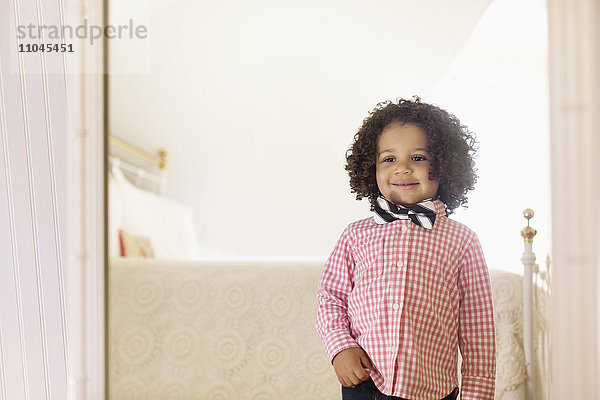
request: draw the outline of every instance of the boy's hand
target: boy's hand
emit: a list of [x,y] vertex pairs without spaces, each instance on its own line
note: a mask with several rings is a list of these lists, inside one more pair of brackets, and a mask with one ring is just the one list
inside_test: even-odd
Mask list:
[[370,376],[367,369],[373,369],[370,359],[362,348],[358,347],[346,349],[336,355],[333,360],[333,366],[339,381],[343,386],[352,388],[364,381],[368,380]]

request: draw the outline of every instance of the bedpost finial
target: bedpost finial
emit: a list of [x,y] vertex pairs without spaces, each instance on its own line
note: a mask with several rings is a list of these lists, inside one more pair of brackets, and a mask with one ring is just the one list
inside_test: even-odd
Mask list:
[[525,218],[529,221],[535,215],[534,211],[530,208],[528,208],[524,210],[523,213],[524,218]]
[[159,152],[161,160],[160,161],[160,167],[161,169],[165,169],[167,166],[167,164],[168,152],[164,150],[160,150]]
[[523,238],[525,242],[533,242],[533,239],[537,232],[536,230],[529,226],[529,222],[530,220],[535,214],[533,210],[529,208],[528,208],[523,211],[523,215],[527,220],[527,227],[523,228],[521,231],[521,235]]

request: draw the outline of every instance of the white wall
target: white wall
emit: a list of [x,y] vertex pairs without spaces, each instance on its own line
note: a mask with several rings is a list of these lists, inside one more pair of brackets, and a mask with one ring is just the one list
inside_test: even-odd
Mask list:
[[550,202],[548,86],[547,13],[545,0],[496,0],[491,3],[467,41],[436,86],[429,99],[453,112],[477,134],[479,150],[476,165],[480,178],[469,198],[469,208],[457,210],[453,217],[475,230],[480,238],[485,255],[491,267],[521,273],[523,269],[520,259],[523,251],[523,241],[519,231],[527,224],[521,213],[526,208],[532,208],[536,213],[530,224],[538,231],[533,244],[538,263],[543,264],[550,247]]
[[[41,24],[58,24],[61,16],[58,2],[45,2],[41,8],[35,0],[0,1],[0,265],[0,400],[49,399],[63,400],[67,398],[67,355],[65,289],[67,182],[67,129],[64,61],[61,56],[37,53],[17,53],[16,25]],[[24,39],[21,43],[32,43]]]
[[[84,25],[84,16],[89,25],[99,26],[102,21],[102,1],[87,0],[85,9],[79,0],[44,2],[33,0],[0,1],[0,277],[0,400],[95,400],[104,398],[104,263],[103,228],[104,218],[103,184],[103,141],[102,44],[91,46],[87,40],[68,36],[56,41],[49,33],[51,28],[41,37],[34,31],[19,39],[17,26],[54,27],[65,25],[75,28]],[[72,46],[73,53],[40,52],[18,53],[18,44],[64,44]]]
[[149,39],[110,41],[110,134],[153,152],[166,147],[170,155],[168,195],[195,208],[200,244],[228,255],[263,256],[327,256],[346,223],[369,215],[369,203],[354,201],[344,169],[344,155],[364,117],[381,100],[416,94],[427,96],[470,33],[490,1],[380,1],[375,4],[359,1],[317,1],[287,2],[264,0],[252,2],[230,0],[221,2],[152,2],[131,1],[111,3],[110,23],[126,23],[130,18],[149,27]]

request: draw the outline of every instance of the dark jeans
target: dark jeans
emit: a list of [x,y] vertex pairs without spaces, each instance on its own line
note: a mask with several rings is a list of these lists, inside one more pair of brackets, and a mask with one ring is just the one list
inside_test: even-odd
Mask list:
[[[371,378],[353,388],[349,388],[342,386],[342,400],[406,400],[399,397],[388,396],[380,392],[375,385]],[[452,393],[442,399],[443,400],[456,400],[458,393],[458,387]]]

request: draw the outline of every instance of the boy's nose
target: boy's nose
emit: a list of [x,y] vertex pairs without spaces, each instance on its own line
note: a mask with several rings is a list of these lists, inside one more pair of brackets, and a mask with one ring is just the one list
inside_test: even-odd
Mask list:
[[408,163],[404,162],[398,162],[396,165],[394,172],[396,174],[403,174],[410,173],[412,170]]

